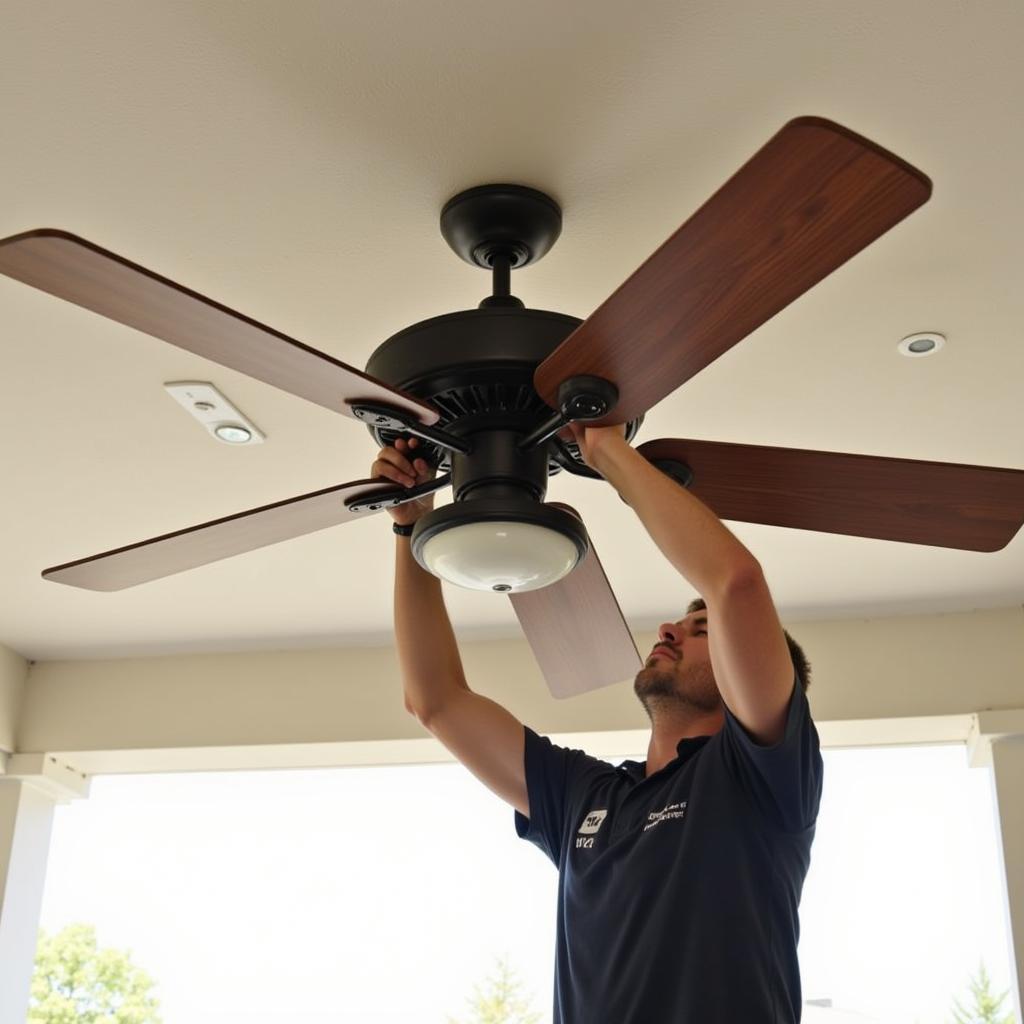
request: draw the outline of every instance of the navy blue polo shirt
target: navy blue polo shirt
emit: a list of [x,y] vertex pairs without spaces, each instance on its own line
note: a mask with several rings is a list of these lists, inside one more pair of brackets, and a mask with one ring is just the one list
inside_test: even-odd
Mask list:
[[628,761],[617,767],[579,751],[557,746],[526,727],[525,762],[530,818],[515,813],[517,833],[537,845],[559,868],[554,1024],[794,1024],[800,1019],[801,991],[797,956],[799,899],[808,867],[821,792],[823,768],[818,738],[802,688],[794,684],[783,740],[771,747],[758,746],[728,710],[720,733],[679,741],[676,758],[648,779],[642,763]]

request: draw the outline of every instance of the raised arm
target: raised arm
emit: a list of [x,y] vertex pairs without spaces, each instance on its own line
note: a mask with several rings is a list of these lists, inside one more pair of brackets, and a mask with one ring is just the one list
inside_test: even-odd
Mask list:
[[572,425],[586,460],[611,483],[631,506],[663,554],[705,600],[708,611],[710,655],[715,679],[724,703],[757,742],[768,746],[783,738],[786,710],[794,685],[794,670],[779,617],[758,561],[704,503],[655,468],[625,441],[620,427],[584,428]]
[[[422,569],[412,556],[409,537],[396,536],[396,561],[394,603],[395,634],[407,710],[483,783],[528,818],[529,810],[524,765],[524,726],[501,705],[469,689],[443,596],[439,579]],[[415,458],[416,438],[382,449],[372,467],[372,475],[385,477],[405,486],[425,482],[432,474],[425,460]],[[390,510],[395,521],[407,525],[429,510],[433,499],[423,499]]]

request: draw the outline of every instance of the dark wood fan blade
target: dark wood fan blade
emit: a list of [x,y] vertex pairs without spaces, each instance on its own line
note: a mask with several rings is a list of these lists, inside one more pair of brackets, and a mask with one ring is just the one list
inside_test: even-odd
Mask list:
[[356,495],[395,492],[395,483],[377,478],[351,482],[260,507],[44,570],[43,578],[81,588],[98,591],[115,591],[174,574],[265,546],[321,530],[372,513],[351,511],[344,503]]
[[[642,666],[638,651],[592,543],[587,555],[567,577],[542,589],[509,595],[512,605],[552,694],[557,698],[573,696],[607,685],[633,678]],[[567,505],[551,503],[579,518],[579,513]]]
[[841,126],[816,118],[800,118],[789,123],[758,152],[537,368],[534,384],[541,397],[557,410],[559,384],[576,375],[596,375],[614,383],[619,391],[619,403],[595,425],[622,422],[638,417],[926,201],[932,189],[928,178],[905,162]]
[[0,272],[34,287],[335,411],[351,415],[350,402],[374,402],[412,413],[422,425],[433,425],[440,417],[435,409],[329,356],[78,237],[60,230],[39,229],[0,240]]
[[680,439],[662,439],[645,443],[636,450],[650,461],[671,460],[684,463],[694,472],[689,488],[722,519],[977,551],[996,551],[1006,546],[1024,523],[1024,471],[893,458]]

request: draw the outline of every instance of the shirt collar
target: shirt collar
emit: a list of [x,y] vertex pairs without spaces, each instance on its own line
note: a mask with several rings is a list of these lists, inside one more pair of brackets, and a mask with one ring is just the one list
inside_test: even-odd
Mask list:
[[[677,745],[677,756],[664,767],[666,768],[683,764],[693,756],[711,739],[711,734],[681,739]],[[632,778],[642,781],[646,776],[646,762],[631,761],[627,760],[620,763],[619,768],[627,773]]]
[[681,760],[685,760],[701,748],[711,739],[711,735],[701,735],[694,737],[681,739],[677,745],[677,755]]

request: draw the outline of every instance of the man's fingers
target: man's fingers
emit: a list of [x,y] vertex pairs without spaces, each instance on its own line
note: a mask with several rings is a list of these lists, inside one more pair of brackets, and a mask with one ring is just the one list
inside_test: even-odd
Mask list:
[[385,477],[407,486],[411,486],[416,483],[416,474],[410,463],[400,453],[389,448],[385,448],[380,451],[378,458],[373,464],[371,471],[372,475]]
[[394,444],[381,449],[371,471],[374,476],[382,476],[407,486],[423,483],[433,478],[436,471],[423,457],[414,458],[412,449],[419,446],[419,439],[415,437],[395,439]]
[[[414,458],[410,452],[408,457],[410,462],[410,469],[420,474],[426,474],[430,476],[434,474],[435,470],[426,459],[420,457]],[[397,438],[395,442],[396,449],[400,452],[409,452],[410,448],[418,447],[421,443],[419,438],[413,436],[407,439],[403,438]]]
[[389,447],[384,447],[378,454],[378,460],[384,461],[396,467],[399,471],[408,475],[414,475],[415,471],[411,462],[406,457],[396,450]]
[[380,478],[392,481],[400,485],[409,486],[409,478],[387,463],[375,462],[371,473],[374,478]]

